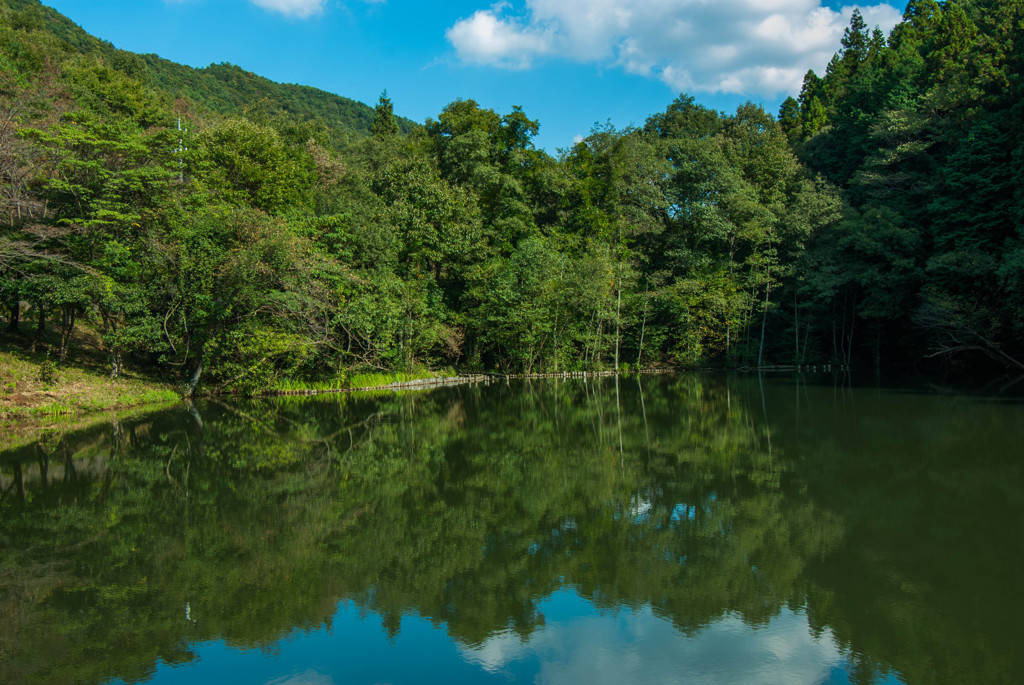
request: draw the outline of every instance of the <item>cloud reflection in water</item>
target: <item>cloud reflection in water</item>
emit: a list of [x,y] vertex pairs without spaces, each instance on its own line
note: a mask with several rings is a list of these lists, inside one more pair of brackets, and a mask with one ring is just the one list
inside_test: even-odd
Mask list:
[[[785,609],[767,625],[754,628],[730,614],[691,637],[683,635],[667,621],[656,616],[650,607],[599,614],[580,606],[586,601],[571,591],[559,593],[540,607],[547,615],[546,625],[524,641],[513,631],[492,636],[476,647],[460,646],[461,657],[491,673],[498,673],[514,662],[535,659],[538,663],[536,683],[637,683],[728,683],[751,682],[820,683],[830,681],[837,668],[845,671],[846,661],[829,630],[817,638],[813,637],[804,612]],[[551,616],[565,613],[565,618]]]

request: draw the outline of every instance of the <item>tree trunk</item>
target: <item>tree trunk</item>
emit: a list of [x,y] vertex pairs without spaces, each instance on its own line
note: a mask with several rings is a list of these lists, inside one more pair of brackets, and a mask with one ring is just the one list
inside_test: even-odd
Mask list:
[[204,345],[201,342],[196,352],[196,365],[186,387],[185,397],[192,397],[204,371],[203,352]]
[[615,359],[614,366],[616,375],[619,371],[620,333],[621,309],[621,272],[618,277],[617,292],[616,321],[615,344]]
[[41,340],[45,329],[45,308],[43,304],[39,302],[38,309],[38,323],[35,335],[29,351],[34,354]]
[[766,286],[766,295],[762,321],[762,325],[760,339],[758,359],[758,367],[762,366],[763,356],[763,352],[767,317],[770,293],[770,281]]
[[810,318],[806,324],[802,355],[800,359],[800,364],[803,365],[806,361],[806,357],[808,346],[809,339],[809,335],[811,330],[811,323]]
[[[116,378],[121,374],[122,364],[121,354],[116,343],[112,343],[110,347],[110,378]],[[104,324],[104,335],[110,335],[116,333],[117,329],[117,323],[114,318],[114,315],[101,307],[101,313]]]
[[840,347],[840,353],[839,362],[844,363],[847,357],[846,348],[847,343],[846,322],[847,305],[848,299],[848,294],[844,288],[844,298],[842,308],[842,327],[839,341]]
[[832,324],[833,360],[838,362],[840,359],[837,345],[836,332],[836,317],[835,313],[836,299],[835,294],[833,294],[832,311]]
[[15,298],[10,307],[10,316],[8,329],[10,333],[16,334],[18,332],[20,320],[20,305],[19,296],[15,294]]
[[799,323],[799,315],[798,296],[796,290],[794,290],[794,340],[795,346],[794,357],[794,361],[798,362],[800,358]]
[[644,308],[643,312],[641,334],[639,342],[638,356],[636,364],[638,370],[640,368],[646,324],[646,319],[648,304],[648,296],[649,290],[645,288]]
[[857,295],[855,293],[851,309],[851,316],[850,329],[846,359],[846,364],[849,365],[852,359],[853,341],[853,337],[855,328]]
[[65,305],[62,309],[62,324],[59,357],[62,362],[66,360],[68,348],[75,324],[75,312],[74,308]]

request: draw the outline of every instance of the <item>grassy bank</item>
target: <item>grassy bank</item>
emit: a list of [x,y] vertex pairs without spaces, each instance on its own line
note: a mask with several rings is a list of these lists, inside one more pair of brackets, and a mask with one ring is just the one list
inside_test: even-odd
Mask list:
[[7,426],[24,422],[37,423],[56,419],[81,417],[96,412],[116,411],[138,406],[173,403],[179,400],[179,392],[169,384],[129,374],[114,380],[101,368],[84,365],[57,365],[45,353],[34,354],[8,346],[0,345],[0,425]]
[[[139,406],[173,403],[180,399],[181,387],[129,370],[117,379],[110,379],[104,359],[96,355],[79,355],[75,364],[59,365],[44,353],[30,353],[9,339],[0,338],[0,425],[7,426],[81,417],[98,412],[118,411]],[[456,375],[452,369],[437,371],[344,373],[333,379],[321,381],[280,380],[262,394],[282,394],[367,389],[425,379],[450,377]]]

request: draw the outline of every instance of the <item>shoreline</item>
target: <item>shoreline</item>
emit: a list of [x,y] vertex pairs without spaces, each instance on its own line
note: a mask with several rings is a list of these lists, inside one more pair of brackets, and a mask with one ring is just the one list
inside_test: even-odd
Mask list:
[[672,368],[635,370],[629,372],[601,371],[522,374],[481,373],[461,374],[454,376],[428,378],[377,385],[346,388],[322,389],[280,390],[268,391],[254,397],[298,396],[363,392],[411,390],[460,385],[487,384],[503,380],[522,379],[532,380],[541,379],[580,379],[639,374],[650,375],[668,373]]
[[[54,383],[52,387],[33,380],[38,363],[24,358],[17,359],[9,354],[3,355],[7,372],[3,379],[7,386],[6,391],[0,398],[0,427],[13,432],[44,430],[105,415],[167,407],[187,400],[180,391],[167,384],[131,376],[115,379],[83,368],[63,367],[60,372],[72,377],[69,382]],[[638,374],[659,374],[671,371],[668,367],[616,373],[612,370],[551,373],[470,373],[451,376],[438,376],[373,385],[327,389],[319,388],[269,390],[254,396],[261,398],[307,396],[348,393],[416,390],[524,379],[583,379]],[[239,397],[243,395],[228,392],[201,395],[194,399],[206,397]],[[21,367],[12,372],[11,367],[16,361]],[[16,388],[24,383],[27,376],[29,387]]]

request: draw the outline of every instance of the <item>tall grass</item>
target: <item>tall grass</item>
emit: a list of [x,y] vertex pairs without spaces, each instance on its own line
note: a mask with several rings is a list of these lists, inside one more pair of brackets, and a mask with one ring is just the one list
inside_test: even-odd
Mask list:
[[332,379],[316,381],[310,381],[298,379],[280,379],[265,394],[271,394],[285,392],[324,392],[378,388],[406,382],[439,378],[449,378],[457,375],[451,368],[438,371],[421,370],[406,372],[371,372],[351,374],[343,374]]

